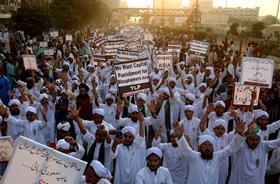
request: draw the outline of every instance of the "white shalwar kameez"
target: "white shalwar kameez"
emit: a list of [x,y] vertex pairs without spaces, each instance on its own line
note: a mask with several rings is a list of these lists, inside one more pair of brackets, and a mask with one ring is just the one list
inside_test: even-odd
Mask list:
[[137,173],[136,178],[135,184],[173,184],[170,173],[169,172],[167,168],[163,167],[159,167],[156,172],[152,172],[148,167],[144,167]]
[[210,160],[202,159],[201,157],[201,153],[199,152],[193,151],[189,146],[185,138],[181,137],[177,142],[181,151],[188,159],[190,163],[190,168],[187,183],[192,184],[218,184],[219,176],[219,170],[220,162],[235,153],[244,141],[243,137],[239,135],[236,135],[233,140],[227,147],[222,150],[213,153],[213,158]]

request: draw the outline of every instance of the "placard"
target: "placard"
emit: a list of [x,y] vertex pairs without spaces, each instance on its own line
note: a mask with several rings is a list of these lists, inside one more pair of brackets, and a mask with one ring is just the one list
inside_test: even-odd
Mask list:
[[48,42],[40,42],[39,45],[39,47],[44,48],[48,47]]
[[55,52],[55,50],[53,49],[45,49],[44,51],[44,55],[47,56],[53,56]]
[[116,60],[118,62],[122,62],[134,60],[140,59],[139,56],[139,52],[126,50],[119,50],[117,51]]
[[85,169],[87,163],[83,161],[57,151],[51,148],[31,140],[24,137],[19,137],[16,141],[13,156],[9,163],[6,171],[2,180],[2,184],[75,184],[79,183]]
[[254,90],[256,91],[256,98],[254,102],[254,106],[256,106],[258,105],[258,101],[260,92],[260,87],[251,86],[247,85],[243,85],[239,83],[235,83],[235,87],[233,103],[235,105],[245,105],[249,106],[250,105],[252,100],[251,95]]
[[67,40],[65,41],[73,41],[73,39],[72,35],[68,34],[67,34],[65,39]]
[[125,41],[123,40],[117,40],[115,41],[108,41],[103,44],[103,45],[106,55],[115,55],[117,54],[117,50],[120,49],[124,49],[125,47]]
[[240,82],[243,84],[258,86],[265,88],[271,88],[272,86],[273,74],[275,66],[274,61],[275,60],[269,59],[260,58],[248,57],[243,57],[242,63],[241,72]]
[[96,66],[98,63],[101,63],[102,66],[106,66],[106,56],[104,55],[94,54],[93,57],[94,65],[96,62]]
[[24,64],[25,70],[33,70],[37,71],[38,69],[37,63],[36,60],[36,56],[34,55],[22,55]]
[[0,137],[0,161],[9,161],[11,159],[13,151],[14,145],[12,138],[10,136],[6,136],[4,137]]
[[50,37],[54,38],[59,36],[59,32],[57,31],[53,31],[51,32],[50,33]]
[[142,92],[146,92],[150,90],[150,86],[148,68],[147,60],[142,59],[144,60],[137,60],[119,63],[115,64],[116,77],[120,94],[122,96],[127,96],[136,94]]
[[157,68],[160,69],[168,69],[172,67],[173,60],[173,56],[170,54],[158,54],[156,57]]
[[182,48],[180,44],[168,44],[168,53],[173,54],[171,53],[180,54],[181,48]]
[[198,57],[202,57],[204,58],[206,57],[208,52],[209,44],[208,42],[198,41],[196,40],[192,40],[190,44],[189,55],[193,55]]

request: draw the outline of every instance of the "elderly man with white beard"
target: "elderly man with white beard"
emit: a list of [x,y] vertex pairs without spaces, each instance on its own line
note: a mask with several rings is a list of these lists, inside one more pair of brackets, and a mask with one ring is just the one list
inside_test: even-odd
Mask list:
[[219,168],[220,162],[237,152],[240,147],[244,142],[245,138],[243,137],[244,127],[243,123],[241,121],[237,121],[236,126],[235,132],[238,133],[234,137],[232,142],[225,148],[219,151],[215,152],[214,147],[215,143],[213,137],[209,135],[202,135],[199,139],[199,146],[198,151],[193,151],[190,147],[183,135],[184,130],[178,123],[174,123],[174,128],[178,136],[177,142],[181,151],[184,155],[189,160],[190,168],[187,183],[198,184],[218,184],[219,174]]

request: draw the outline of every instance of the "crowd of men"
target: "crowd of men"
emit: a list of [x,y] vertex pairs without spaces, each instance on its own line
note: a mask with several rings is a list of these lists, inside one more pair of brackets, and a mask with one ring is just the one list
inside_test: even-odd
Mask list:
[[[252,91],[251,100],[250,106],[233,106],[234,83],[239,81],[241,70],[242,54],[234,47],[234,41],[212,44],[206,58],[193,57],[188,54],[188,39],[178,35],[175,42],[184,42],[180,54],[174,58],[171,68],[157,69],[155,54],[166,51],[166,39],[159,35],[154,34],[154,41],[142,42],[139,49],[147,52],[151,87],[150,91],[124,97],[119,94],[117,80],[113,65],[116,60],[107,61],[105,65],[94,60],[94,54],[103,54],[102,44],[98,46],[88,40],[89,34],[95,38],[102,31],[98,30],[91,33],[80,32],[73,35],[73,41],[67,41],[56,38],[41,37],[36,40],[19,33],[10,34],[9,50],[1,48],[0,89],[0,97],[3,103],[0,107],[1,131],[2,136],[9,135],[14,140],[20,136],[24,136],[35,141],[87,162],[87,168],[80,184],[223,184],[264,184],[268,169],[276,176],[273,180],[275,184],[279,182],[280,162],[280,152],[276,150],[268,157],[269,151],[280,147],[279,131],[280,125],[280,74],[275,72],[271,89],[262,88],[259,97]],[[38,67],[37,71],[24,69],[22,55],[36,55]],[[46,56],[39,45],[39,41],[48,41],[48,48],[54,49],[54,55]],[[252,49],[250,44],[246,56],[258,57],[258,53]],[[254,107],[254,102],[258,97],[258,105]]]

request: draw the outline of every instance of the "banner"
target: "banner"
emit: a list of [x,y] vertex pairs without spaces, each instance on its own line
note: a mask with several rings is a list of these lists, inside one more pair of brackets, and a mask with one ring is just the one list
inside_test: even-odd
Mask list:
[[89,42],[93,42],[97,47],[100,47],[104,42],[105,41],[103,36],[100,36],[96,38],[90,40]]
[[48,42],[40,42],[39,45],[39,47],[43,48],[47,48],[48,46]]
[[38,69],[37,63],[36,60],[36,56],[34,55],[22,55],[24,64],[25,70],[33,70],[37,71]]
[[235,105],[245,105],[249,106],[250,105],[252,100],[251,95],[254,90],[256,91],[256,100],[254,102],[254,106],[256,106],[258,105],[258,101],[260,92],[260,87],[256,87],[247,85],[243,85],[239,83],[235,83],[235,87],[233,103]]
[[171,53],[180,54],[181,48],[182,48],[180,44],[168,44],[168,53],[173,54]]
[[13,151],[14,145],[12,138],[10,136],[6,136],[4,137],[0,137],[0,161],[9,161],[11,159]]
[[172,67],[173,60],[173,56],[170,54],[160,54],[156,56],[157,66],[158,69],[168,69]]
[[128,96],[136,94],[141,92],[145,92],[150,90],[150,85],[148,69],[148,65],[146,60],[142,59],[143,60],[135,60],[126,62],[118,63],[114,65],[115,67],[116,76],[119,90],[121,96]]
[[192,55],[199,57],[203,57],[204,58],[206,57],[208,52],[209,44],[208,42],[198,41],[196,40],[192,40],[190,44],[189,54]]
[[243,84],[258,86],[265,88],[271,88],[272,86],[273,74],[275,66],[274,61],[275,60],[269,59],[258,58],[250,57],[243,57],[242,64],[240,81],[242,85]]
[[103,55],[94,54],[93,57],[94,65],[96,62],[96,66],[98,63],[101,63],[102,66],[105,66],[106,64],[106,57],[107,56]]
[[117,51],[116,60],[118,62],[122,62],[134,60],[138,60],[140,56],[139,52],[133,51],[123,50],[119,50]]
[[67,184],[75,184],[79,183],[85,169],[87,163],[83,161],[57,151],[51,148],[31,140],[24,137],[19,137],[16,141],[13,156],[9,163],[6,171],[2,180],[2,184]]
[[53,56],[55,52],[55,50],[53,49],[45,49],[44,51],[44,55],[47,56]]

